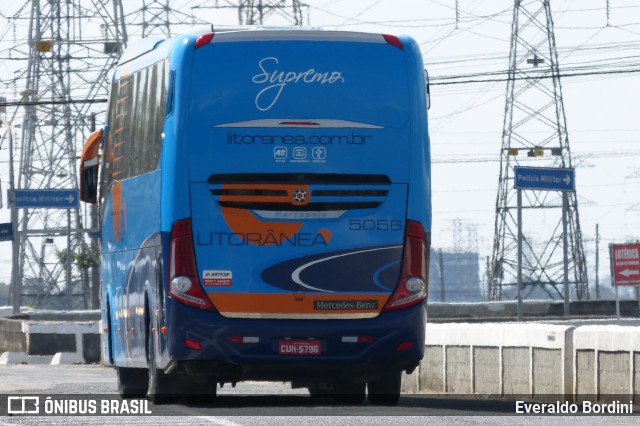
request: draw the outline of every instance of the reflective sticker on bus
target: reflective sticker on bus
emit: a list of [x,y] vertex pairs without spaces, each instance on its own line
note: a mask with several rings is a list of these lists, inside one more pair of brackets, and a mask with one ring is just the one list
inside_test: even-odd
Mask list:
[[228,270],[203,270],[203,282],[205,286],[218,287],[225,287],[232,286],[232,271]]

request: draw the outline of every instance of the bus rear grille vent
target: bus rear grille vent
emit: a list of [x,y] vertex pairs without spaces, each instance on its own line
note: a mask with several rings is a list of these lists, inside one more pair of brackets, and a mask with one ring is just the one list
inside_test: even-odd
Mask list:
[[221,207],[244,209],[265,212],[343,212],[347,210],[376,208],[382,204],[387,196],[391,183],[388,177],[384,175],[362,174],[224,174],[210,176],[207,182],[211,185],[210,192]]

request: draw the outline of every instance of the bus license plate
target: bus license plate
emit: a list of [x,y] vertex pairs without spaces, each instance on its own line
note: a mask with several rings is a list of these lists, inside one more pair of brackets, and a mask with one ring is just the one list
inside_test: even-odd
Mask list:
[[321,342],[318,340],[279,340],[278,345],[278,353],[282,355],[291,355],[310,356],[321,355]]

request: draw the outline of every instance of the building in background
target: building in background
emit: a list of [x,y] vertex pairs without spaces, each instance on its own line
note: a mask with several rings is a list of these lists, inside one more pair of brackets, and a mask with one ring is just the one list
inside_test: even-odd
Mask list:
[[436,250],[431,249],[428,302],[471,302],[486,301],[480,278],[479,256],[477,252],[455,250],[451,251]]

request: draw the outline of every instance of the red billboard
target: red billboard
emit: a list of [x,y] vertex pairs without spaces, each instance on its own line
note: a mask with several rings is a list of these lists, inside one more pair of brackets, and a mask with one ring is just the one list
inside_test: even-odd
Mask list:
[[614,286],[635,286],[640,285],[640,243],[630,243],[628,244],[614,244],[610,245],[610,252],[613,283]]

